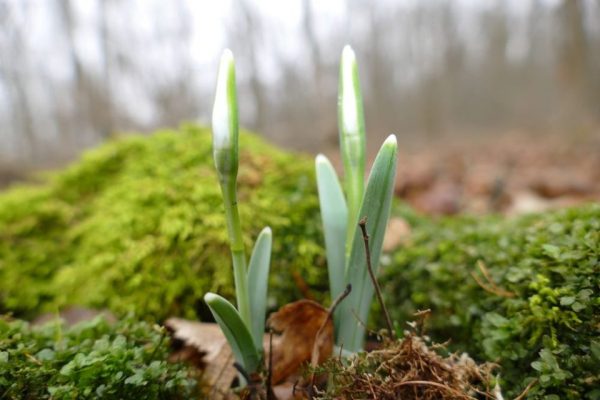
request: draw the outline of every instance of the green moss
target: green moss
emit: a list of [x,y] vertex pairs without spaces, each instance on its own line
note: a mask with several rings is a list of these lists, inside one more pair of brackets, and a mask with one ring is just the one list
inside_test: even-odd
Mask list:
[[[200,298],[209,289],[233,299],[232,267],[220,190],[213,164],[209,131],[188,126],[178,131],[163,131],[149,137],[134,136],[112,141],[89,153],[66,170],[47,176],[43,185],[15,187],[0,196],[0,311],[26,317],[72,304],[107,308],[121,315],[133,310],[144,319],[157,320],[176,315],[193,316]],[[414,230],[409,242],[389,257],[383,257],[381,284],[393,318],[403,323],[418,309],[433,309],[427,332],[439,342],[452,338],[454,348],[466,351],[481,361],[499,360],[506,398],[515,397],[534,379],[540,379],[527,396],[531,398],[600,399],[600,268],[600,205],[592,205],[545,214],[507,219],[493,216],[481,218],[459,217],[432,220],[395,205],[392,213],[406,217]],[[240,136],[239,202],[248,254],[260,229],[270,224],[275,236],[269,299],[272,306],[302,297],[290,274],[295,268],[316,293],[326,296],[327,280],[312,159],[276,150],[250,134]],[[484,291],[470,273],[484,280],[476,261],[483,260],[494,284],[516,296],[508,297]]]
[[[16,187],[0,196],[0,308],[28,318],[39,311],[52,311],[69,304],[108,308],[119,315],[132,311],[147,319],[157,320],[176,315],[193,316],[198,300],[209,290],[233,298],[231,258],[220,190],[212,158],[212,142],[209,130],[185,125],[180,131],[163,131],[150,136],[132,136],[110,142],[85,154],[82,159],[63,171],[50,175],[42,185]],[[274,250],[271,279],[277,290],[272,292],[271,300],[279,304],[299,295],[291,277],[291,270],[296,269],[311,283],[322,282],[326,274],[321,243],[320,220],[312,160],[305,156],[279,151],[251,134],[241,134],[240,142],[239,200],[247,253],[251,251],[255,238],[264,226],[270,225],[274,235]]]
[[[566,399],[600,399],[600,205],[590,205],[546,214],[506,219],[492,216],[483,218],[457,217],[433,221],[404,210],[396,210],[411,221],[414,229],[411,241],[395,253],[382,278],[382,285],[394,317],[400,321],[409,320],[412,313],[419,309],[433,309],[428,325],[428,334],[440,341],[452,339],[453,347],[467,351],[482,360],[499,360],[504,391],[508,398],[516,397],[533,379],[540,379],[528,394],[528,398]],[[482,259],[493,282],[501,289],[516,294],[513,298],[487,292],[476,281],[470,273],[477,273],[482,282],[486,281],[476,264]]]
[[10,322],[0,319],[0,397],[14,399],[80,399],[103,398],[188,399],[197,388],[196,378],[191,367],[165,362],[169,352],[165,329],[153,328],[150,324],[135,322],[129,318],[110,326],[101,316],[92,321],[79,324],[71,328],[66,328],[58,323],[49,323],[41,327],[29,328],[28,324],[18,321]]

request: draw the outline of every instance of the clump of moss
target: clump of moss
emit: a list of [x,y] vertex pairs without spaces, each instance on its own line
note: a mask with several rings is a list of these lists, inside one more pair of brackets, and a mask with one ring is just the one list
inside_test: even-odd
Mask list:
[[80,399],[103,398],[187,399],[197,391],[197,380],[191,367],[166,362],[169,351],[165,328],[160,328],[128,318],[113,325],[108,324],[101,316],[91,321],[82,323],[66,329],[61,323],[52,322],[40,327],[30,328],[26,322],[0,319],[0,397],[15,399]]
[[[438,341],[452,340],[453,348],[465,350],[480,360],[499,360],[504,391],[509,398],[518,396],[528,385],[537,379],[526,398],[565,399],[600,398],[600,224],[600,205],[589,205],[550,213],[506,219],[494,216],[482,218],[458,217],[432,221],[405,210],[395,210],[410,221],[413,227],[412,236],[393,256],[381,279],[382,289],[395,319],[405,322],[416,309],[432,309],[432,315],[428,326],[430,335]],[[479,269],[478,260],[483,261],[484,269]]]
[[[112,141],[85,154],[81,160],[64,170],[46,177],[42,184],[15,187],[0,196],[0,309],[23,317],[73,304],[109,309],[120,315],[133,310],[143,318],[157,320],[170,316],[193,316],[198,300],[209,290],[233,298],[231,261],[221,195],[212,157],[210,130],[185,125],[179,131],[165,130],[150,136],[131,136]],[[271,282],[276,289],[271,293],[280,304],[298,294],[290,272],[295,269],[310,283],[323,282],[324,268],[314,268],[315,264],[324,264],[318,207],[312,161],[307,157],[278,150],[250,134],[241,134],[240,141],[239,202],[248,252],[262,227],[271,226],[275,238]]]

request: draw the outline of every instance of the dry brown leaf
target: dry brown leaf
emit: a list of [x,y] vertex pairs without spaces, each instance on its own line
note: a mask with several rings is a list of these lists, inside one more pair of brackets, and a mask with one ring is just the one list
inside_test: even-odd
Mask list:
[[176,318],[169,318],[164,325],[173,332],[172,338],[177,350],[173,352],[169,358],[170,362],[185,361],[190,362],[203,372],[201,378],[206,389],[205,394],[216,400],[223,399],[230,390],[232,382],[237,376],[237,371],[233,366],[234,358],[229,345],[219,326],[213,323],[202,323]]
[[305,393],[301,390],[297,390],[299,389],[294,390],[295,383],[291,382],[285,382],[280,384],[273,387],[273,392],[275,396],[276,396],[278,400],[297,400],[306,398]]
[[281,334],[279,340],[274,344],[272,362],[273,367],[272,376],[272,383],[276,385],[288,379],[292,379],[299,374],[302,364],[310,362],[317,333],[321,327],[325,323],[319,343],[319,363],[323,362],[332,354],[334,341],[333,324],[331,318],[327,321],[328,310],[316,302],[308,300],[301,300],[284,306],[277,312],[271,315],[266,323],[268,327]]

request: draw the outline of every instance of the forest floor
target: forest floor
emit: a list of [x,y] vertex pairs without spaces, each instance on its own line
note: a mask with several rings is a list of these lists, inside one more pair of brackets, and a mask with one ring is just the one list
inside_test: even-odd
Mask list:
[[[412,142],[400,147],[396,188],[396,193],[419,211],[433,215],[450,215],[464,212],[472,214],[500,213],[508,215],[542,211],[578,205],[591,201],[600,201],[600,135],[565,136],[561,135],[527,135],[516,131],[499,135],[460,135],[424,140],[419,143]],[[327,154],[338,169],[342,170],[339,149],[333,147]]]
[[[482,214],[493,213],[520,214],[573,206],[592,201],[600,201],[600,133],[570,136],[542,134],[534,135],[516,131],[493,135],[456,134],[433,138],[426,137],[421,140],[407,139],[405,143],[400,141],[396,193],[419,211],[431,215],[451,215],[459,213]],[[0,164],[0,190],[17,181],[29,180],[32,176],[16,166]],[[341,174],[343,169],[337,143],[325,152]],[[366,165],[371,165],[378,148],[375,143],[369,143],[370,153]]]

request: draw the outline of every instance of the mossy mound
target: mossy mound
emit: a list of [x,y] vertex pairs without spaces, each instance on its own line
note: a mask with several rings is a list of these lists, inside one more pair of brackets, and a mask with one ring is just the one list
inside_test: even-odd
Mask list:
[[[534,380],[539,379],[528,393],[528,398],[561,399],[600,398],[600,205],[590,205],[545,214],[506,219],[492,216],[483,218],[457,217],[433,221],[404,210],[396,210],[411,222],[414,231],[408,242],[394,254],[381,279],[383,289],[394,319],[407,322],[416,309],[432,309],[431,318],[427,325],[429,334],[439,341],[453,340],[451,345],[485,361],[499,360],[505,396],[515,398]],[[485,268],[477,266],[480,259]]]
[[[178,131],[162,131],[150,136],[131,136],[112,141],[85,154],[82,159],[65,170],[48,176],[43,184],[15,187],[0,196],[0,311],[23,317],[73,304],[109,309],[120,315],[133,310],[144,319],[161,320],[168,316],[194,316],[198,300],[209,290],[231,298],[234,294],[230,252],[221,195],[212,158],[212,141],[209,130],[186,125]],[[296,270],[310,283],[323,282],[326,272],[321,242],[320,219],[312,159],[278,150],[250,134],[240,134],[239,200],[246,248],[249,255],[257,235],[264,226],[271,226],[274,236],[274,249],[271,278],[272,300],[280,304],[299,295],[291,275],[292,268]]]
[[157,399],[189,399],[198,388],[197,377],[192,367],[181,364],[173,364],[166,361],[170,351],[165,329],[134,321],[130,317],[111,326],[102,317],[67,328],[60,323],[52,322],[40,327],[30,328],[27,323],[20,321],[8,322],[0,317],[0,392],[3,398],[18,399],[93,399],[97,398],[126,399],[130,398]]

